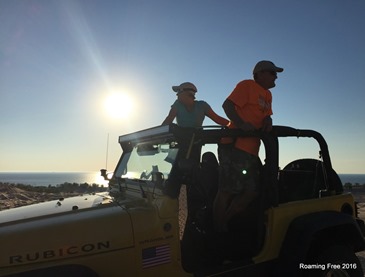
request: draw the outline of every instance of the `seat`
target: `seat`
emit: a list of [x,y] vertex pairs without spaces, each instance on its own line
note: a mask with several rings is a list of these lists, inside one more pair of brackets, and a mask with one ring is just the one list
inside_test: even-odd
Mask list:
[[209,237],[213,229],[212,210],[213,204],[218,188],[218,181],[219,175],[218,166],[218,162],[213,152],[207,152],[202,155],[202,159],[200,164],[194,171],[192,181],[187,187],[187,194],[188,216],[186,222],[184,233],[181,243],[182,257],[183,268],[188,272],[192,272],[211,263],[212,258],[212,253],[208,250],[208,246],[210,243]]
[[279,193],[279,203],[283,203],[292,201],[310,199],[314,198],[318,198],[320,190],[326,189],[323,168],[323,164],[320,160],[312,159],[299,159],[301,160],[296,160],[290,163],[286,166],[279,173],[278,191]]
[[202,156],[202,160],[200,165],[197,169],[194,175],[194,180],[189,187],[188,192],[188,201],[189,213],[193,220],[197,215],[201,209],[208,209],[209,213],[212,208],[214,200],[218,190],[218,183],[219,177],[218,162],[216,157],[214,153],[210,152],[205,152]]

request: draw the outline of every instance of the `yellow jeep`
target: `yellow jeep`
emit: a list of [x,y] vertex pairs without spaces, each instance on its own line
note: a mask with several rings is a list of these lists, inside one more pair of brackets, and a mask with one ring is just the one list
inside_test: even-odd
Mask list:
[[[275,125],[271,133],[247,132],[212,126],[196,129],[179,127],[171,124],[120,136],[119,141],[123,152],[111,178],[105,169],[101,173],[109,179],[110,193],[98,194],[63,199],[0,212],[0,276],[209,276],[335,276],[327,274],[344,274],[339,276],[363,276],[361,265],[355,253],[365,249],[363,221],[357,218],[357,209],[352,195],[344,193],[340,179],[332,167],[327,145],[321,134],[312,130],[303,130]],[[252,202],[245,212],[232,219],[226,232],[214,232],[212,220],[212,207],[217,190],[221,167],[217,158],[222,140],[233,139],[242,136],[258,136],[262,142],[260,157],[263,162],[260,172],[259,196]],[[287,142],[292,152],[284,150]]]

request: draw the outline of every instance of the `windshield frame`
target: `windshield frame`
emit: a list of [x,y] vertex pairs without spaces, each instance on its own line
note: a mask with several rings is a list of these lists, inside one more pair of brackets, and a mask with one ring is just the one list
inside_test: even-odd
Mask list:
[[165,182],[169,177],[171,171],[177,159],[178,151],[179,151],[178,144],[172,140],[166,141],[164,140],[159,143],[158,142],[150,143],[142,142],[144,143],[136,143],[126,151],[124,151],[120,160],[114,172],[113,178],[118,181],[118,183],[122,188],[135,190],[133,189],[141,190],[143,195],[146,191],[151,191],[158,194],[162,193],[165,186]]

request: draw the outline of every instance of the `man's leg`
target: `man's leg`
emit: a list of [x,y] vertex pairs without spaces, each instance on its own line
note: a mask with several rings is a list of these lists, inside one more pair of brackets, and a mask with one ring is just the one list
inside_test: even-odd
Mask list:
[[257,197],[258,193],[253,189],[248,189],[243,193],[237,194],[232,200],[230,204],[225,213],[225,224],[226,224],[237,214],[239,214],[246,210],[246,209],[251,202]]
[[217,195],[214,201],[213,208],[213,218],[214,226],[216,231],[219,232],[227,231],[226,224],[226,214],[231,202],[232,195],[229,193],[225,191],[218,191]]

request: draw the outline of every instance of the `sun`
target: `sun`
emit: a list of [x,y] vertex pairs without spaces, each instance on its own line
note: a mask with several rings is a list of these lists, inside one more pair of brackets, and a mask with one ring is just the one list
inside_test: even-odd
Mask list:
[[133,101],[127,94],[118,92],[116,92],[107,96],[104,103],[104,107],[107,114],[113,118],[117,119],[121,119],[129,117],[131,115],[133,107]]

